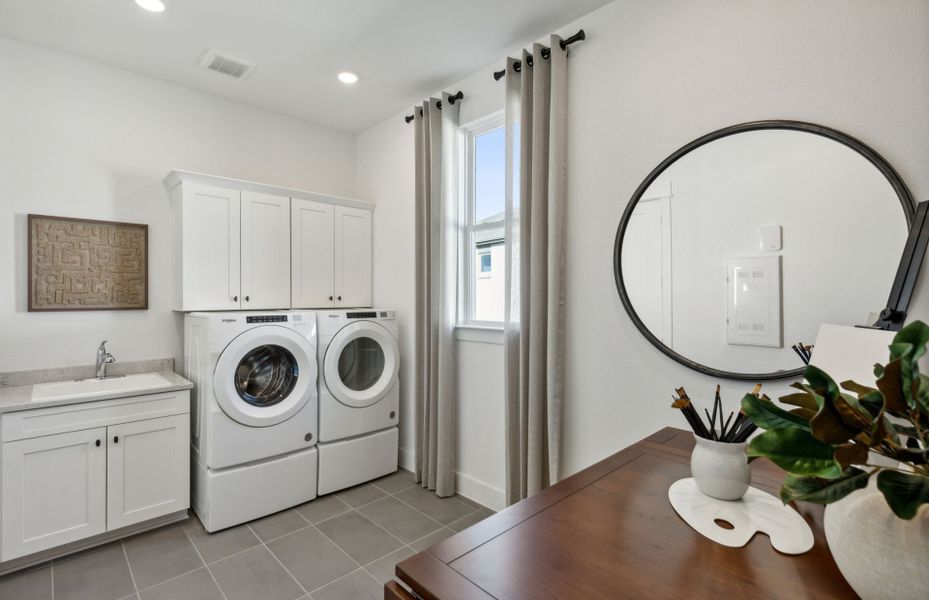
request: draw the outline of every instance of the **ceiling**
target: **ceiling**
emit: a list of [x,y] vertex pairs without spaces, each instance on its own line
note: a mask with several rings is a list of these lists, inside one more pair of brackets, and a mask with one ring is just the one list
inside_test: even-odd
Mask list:
[[[610,1],[601,0],[164,0],[168,10],[159,14],[145,12],[131,0],[0,0],[0,34],[301,119],[351,132],[361,131],[501,57],[515,42],[536,39]],[[199,58],[210,48],[256,63],[257,67],[246,79],[236,80],[198,67]],[[357,72],[361,80],[351,87],[339,82],[335,76],[341,71]]]

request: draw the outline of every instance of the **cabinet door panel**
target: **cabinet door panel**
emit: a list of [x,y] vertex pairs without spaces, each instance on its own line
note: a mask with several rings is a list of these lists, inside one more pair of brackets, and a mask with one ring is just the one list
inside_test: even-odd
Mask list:
[[182,213],[182,249],[181,257],[182,289],[181,310],[234,310],[240,307],[240,191],[197,184],[183,184]]
[[112,530],[189,508],[189,415],[184,414],[107,427],[108,444],[107,529]]
[[242,287],[242,309],[277,309],[290,307],[290,198],[246,191],[242,193]]
[[293,199],[291,220],[292,234],[292,308],[319,308],[332,307],[334,297],[333,264],[333,205],[302,199]]
[[106,460],[105,427],[4,443],[2,449],[2,560],[5,561],[98,534],[106,531]]
[[335,206],[335,269],[334,274],[336,299],[335,306],[340,307],[366,307],[371,306],[372,297],[371,290],[372,271],[371,266],[371,210]]

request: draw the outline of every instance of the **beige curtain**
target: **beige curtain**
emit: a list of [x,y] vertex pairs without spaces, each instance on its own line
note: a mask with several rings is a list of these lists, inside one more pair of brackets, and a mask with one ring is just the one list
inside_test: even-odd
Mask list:
[[453,335],[454,331],[457,290],[457,258],[456,229],[457,219],[456,142],[459,106],[448,101],[448,94],[443,94],[442,101],[434,98],[414,110],[415,137],[416,274],[415,423],[416,449],[415,480],[441,497],[454,495],[455,450],[456,373]]
[[565,308],[566,106],[567,53],[560,46],[561,37],[552,35],[550,42],[551,53],[548,59],[542,57],[543,45],[535,44],[531,53],[523,50],[520,72],[514,69],[516,59],[509,59],[506,72],[506,155],[507,165],[506,228],[506,304],[505,339],[507,503],[512,503],[535,493],[557,481],[559,477],[564,386]]

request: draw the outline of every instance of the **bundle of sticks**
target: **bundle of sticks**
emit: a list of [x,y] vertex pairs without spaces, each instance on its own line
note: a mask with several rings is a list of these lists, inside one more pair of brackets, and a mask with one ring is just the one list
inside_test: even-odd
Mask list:
[[[707,419],[706,425],[703,421],[683,387],[677,388],[672,407],[680,409],[695,434],[706,439],[728,443],[740,443],[745,441],[758,427],[740,410],[737,417],[733,411],[724,421],[721,401],[720,388],[717,384],[712,413],[704,409]],[[759,396],[761,388],[761,384],[756,384],[751,394]]]
[[812,355],[813,345],[805,345],[801,342],[798,343],[793,345],[792,348],[795,352],[798,355],[805,365],[809,365]]

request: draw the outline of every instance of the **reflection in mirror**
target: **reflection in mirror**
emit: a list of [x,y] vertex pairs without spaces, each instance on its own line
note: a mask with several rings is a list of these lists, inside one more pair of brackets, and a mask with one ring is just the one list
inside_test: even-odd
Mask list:
[[677,359],[707,372],[724,371],[734,377],[794,371],[804,366],[790,346],[798,342],[812,343],[821,323],[860,325],[871,324],[885,305],[907,235],[907,212],[900,203],[910,201],[902,182],[893,187],[886,174],[897,177],[884,162],[885,172],[856,150],[836,140],[807,131],[788,129],[759,129],[719,137],[683,153],[659,173],[653,173],[627,210],[625,231],[620,233],[618,286],[644,328]]

